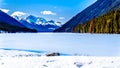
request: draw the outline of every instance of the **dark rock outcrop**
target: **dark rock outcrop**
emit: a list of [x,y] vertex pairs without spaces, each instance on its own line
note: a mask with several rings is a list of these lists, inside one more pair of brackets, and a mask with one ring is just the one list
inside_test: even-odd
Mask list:
[[60,56],[60,53],[56,52],[52,53],[46,54],[46,56]]

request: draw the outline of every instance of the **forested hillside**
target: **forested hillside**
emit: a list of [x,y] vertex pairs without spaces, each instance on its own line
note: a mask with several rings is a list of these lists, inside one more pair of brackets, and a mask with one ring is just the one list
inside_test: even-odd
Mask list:
[[73,32],[86,33],[120,33],[120,9],[115,9],[115,10],[108,12],[108,13],[101,16],[97,18],[91,20],[83,23],[84,24],[80,24],[78,25],[73,28]]
[[18,32],[38,32],[36,30],[32,29],[24,28],[16,26],[11,25],[3,22],[0,22],[0,30],[11,33]]

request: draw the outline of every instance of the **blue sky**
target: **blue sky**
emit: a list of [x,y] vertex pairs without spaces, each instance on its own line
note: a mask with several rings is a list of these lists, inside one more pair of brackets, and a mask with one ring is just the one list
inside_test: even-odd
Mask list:
[[0,0],[0,8],[9,10],[8,14],[12,14],[12,13],[17,11],[25,13],[27,15],[33,15],[45,18],[49,20],[51,19],[63,22],[66,22],[67,21],[78,13],[82,10],[86,8],[88,6],[95,2],[97,0]]

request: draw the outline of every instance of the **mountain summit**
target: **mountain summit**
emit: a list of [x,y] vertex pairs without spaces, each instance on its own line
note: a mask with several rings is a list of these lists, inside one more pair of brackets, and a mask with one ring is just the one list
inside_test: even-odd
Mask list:
[[97,0],[96,2],[87,8],[83,10],[83,11],[79,13],[71,19],[65,24],[60,28],[54,31],[57,32],[72,32],[73,27],[81,23],[83,23],[90,20],[94,18],[98,18],[97,17],[107,13],[110,11],[111,11],[117,8],[120,8],[120,0]]
[[38,32],[36,30],[27,28],[22,24],[7,14],[0,10],[0,33],[3,32],[11,32],[9,33],[18,32]]
[[53,20],[47,21],[45,18],[33,16],[34,15],[29,15],[28,17],[24,18],[20,18],[20,17],[16,15],[17,16],[11,16],[18,21],[26,27],[28,28],[37,30],[39,32],[52,32],[56,29],[57,29],[62,26],[62,23],[61,22],[57,22]]
[[13,26],[24,27],[25,27],[25,26],[18,22],[18,21],[11,17],[7,14],[3,12],[0,10],[0,22],[2,22],[13,25]]

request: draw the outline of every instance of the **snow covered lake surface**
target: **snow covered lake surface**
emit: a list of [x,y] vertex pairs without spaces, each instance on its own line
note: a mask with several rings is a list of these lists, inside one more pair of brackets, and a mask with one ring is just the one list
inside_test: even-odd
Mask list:
[[60,53],[72,55],[77,54],[83,55],[98,56],[120,56],[120,35],[114,34],[87,34],[71,33],[16,33],[11,34],[5,33],[7,34],[2,33],[4,34],[0,34],[0,48],[18,49],[31,50],[36,50],[36,52],[42,51],[43,52],[60,52]]
[[[69,33],[23,33],[7,34],[2,33],[4,34],[0,34],[0,68],[120,68],[120,35],[114,34],[87,34]],[[49,57],[45,56],[47,53],[51,53],[52,52],[60,52],[60,56]],[[83,56],[75,56],[75,54],[78,54]],[[88,56],[85,55],[90,55]]]

